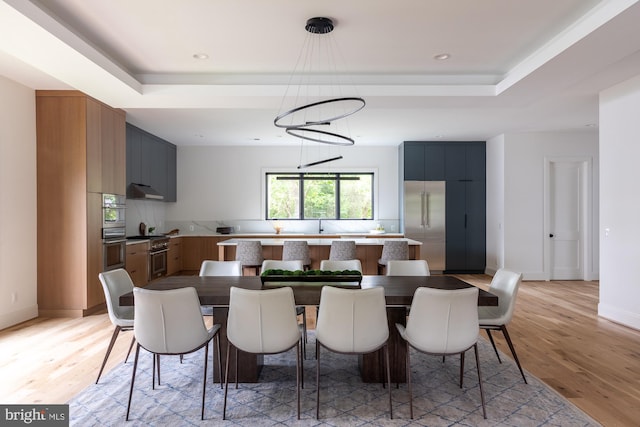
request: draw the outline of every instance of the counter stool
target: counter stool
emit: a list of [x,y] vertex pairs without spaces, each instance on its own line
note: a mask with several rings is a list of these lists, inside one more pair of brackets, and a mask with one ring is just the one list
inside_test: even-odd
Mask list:
[[392,260],[409,260],[409,251],[408,242],[405,240],[392,240],[388,239],[384,241],[382,251],[381,257],[378,261],[378,274],[382,274],[384,268],[386,268],[387,261]]
[[243,273],[245,268],[251,268],[255,270],[255,274],[256,276],[260,275],[260,270],[262,266],[262,262],[264,261],[261,242],[258,240],[240,240],[237,245],[236,252],[236,260],[241,261]]
[[329,258],[331,260],[349,260],[357,258],[356,253],[356,245],[355,241],[351,240],[333,240],[331,243]]
[[303,262],[303,266],[304,270],[308,270],[310,268],[311,264],[308,242],[304,240],[285,240],[283,243],[282,261],[300,260]]

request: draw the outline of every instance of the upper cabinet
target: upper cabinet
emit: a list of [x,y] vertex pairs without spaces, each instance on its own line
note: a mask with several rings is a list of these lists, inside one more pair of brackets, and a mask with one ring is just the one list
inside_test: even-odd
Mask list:
[[437,144],[418,142],[406,142],[403,144],[404,176],[404,180],[409,181],[440,181],[445,179],[445,146],[442,144]]
[[127,123],[126,128],[126,178],[127,187],[132,183],[150,186],[163,196],[165,202],[173,202],[177,201],[176,152],[176,146],[158,137]]

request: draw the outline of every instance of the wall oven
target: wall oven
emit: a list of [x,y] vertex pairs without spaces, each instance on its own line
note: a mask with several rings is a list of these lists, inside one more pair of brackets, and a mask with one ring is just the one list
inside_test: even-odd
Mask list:
[[102,209],[103,229],[108,228],[121,228],[126,226],[125,216],[126,210],[126,197],[122,195],[106,194],[102,194]]
[[103,271],[107,271],[125,267],[126,247],[126,231],[124,227],[119,228],[103,228]]
[[121,195],[107,194],[102,194],[102,227],[103,249],[103,271],[107,271],[125,267],[126,247],[125,209],[126,197]]

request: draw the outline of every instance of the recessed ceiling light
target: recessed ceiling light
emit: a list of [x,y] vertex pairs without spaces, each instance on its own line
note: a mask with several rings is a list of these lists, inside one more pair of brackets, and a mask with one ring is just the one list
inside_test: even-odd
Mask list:
[[584,126],[588,127],[596,127],[596,124],[594,123],[589,123]]
[[205,53],[197,53],[193,55],[193,58],[200,60],[204,60],[210,58],[208,57],[210,56]]
[[434,56],[433,58],[436,60],[446,60],[450,58],[451,56],[450,54],[446,53],[443,53],[435,55]]

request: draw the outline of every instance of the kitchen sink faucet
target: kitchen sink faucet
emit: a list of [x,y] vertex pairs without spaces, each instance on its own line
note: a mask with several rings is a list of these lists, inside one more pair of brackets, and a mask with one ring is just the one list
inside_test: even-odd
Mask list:
[[319,221],[318,226],[318,232],[320,235],[324,231],[322,227],[322,219],[317,220]]

